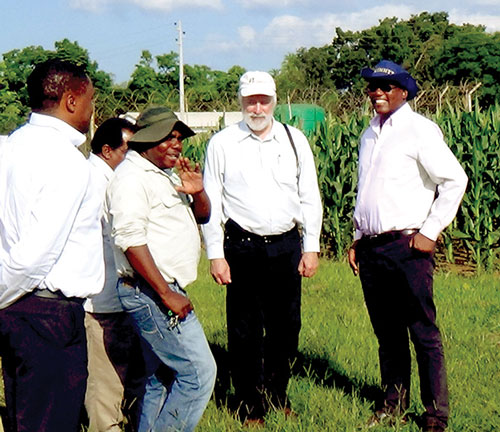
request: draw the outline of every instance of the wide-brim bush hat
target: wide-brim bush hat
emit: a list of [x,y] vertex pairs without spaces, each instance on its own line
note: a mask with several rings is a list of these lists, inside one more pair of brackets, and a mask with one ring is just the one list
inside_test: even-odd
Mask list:
[[195,135],[195,132],[183,122],[179,120],[173,111],[166,107],[148,107],[138,116],[136,123],[138,130],[128,142],[136,145],[139,144],[161,143],[167,136],[171,134],[173,130],[177,130],[181,134],[182,138],[187,138]]
[[361,70],[361,76],[368,81],[376,81],[380,80],[389,81],[408,91],[407,101],[413,99],[416,95],[419,89],[415,79],[401,66],[389,60],[382,60],[373,69],[366,67]]

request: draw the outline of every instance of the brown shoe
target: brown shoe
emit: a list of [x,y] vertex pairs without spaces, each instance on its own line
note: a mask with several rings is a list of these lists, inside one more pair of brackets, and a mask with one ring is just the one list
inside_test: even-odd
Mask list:
[[265,422],[263,418],[248,418],[244,421],[243,426],[243,427],[250,428],[260,428],[265,426]]
[[294,419],[298,417],[298,414],[290,408],[288,407],[284,408],[281,411],[287,419]]

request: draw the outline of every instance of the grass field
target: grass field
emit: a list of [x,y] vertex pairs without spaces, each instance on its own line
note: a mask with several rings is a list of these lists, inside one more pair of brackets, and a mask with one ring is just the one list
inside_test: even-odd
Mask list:
[[[374,400],[380,391],[377,346],[365,308],[359,279],[353,276],[347,264],[323,260],[318,274],[312,279],[303,281],[303,321],[298,358],[295,364],[289,392],[293,408],[298,414],[297,419],[286,419],[280,413],[269,413],[264,431],[367,431],[365,424],[370,415]],[[496,275],[488,274],[472,277],[440,272],[436,275],[434,291],[438,312],[438,322],[443,333],[450,391],[451,415],[448,431],[500,431],[500,278]],[[219,375],[215,394],[196,431],[235,431],[244,430],[225,408],[224,402],[228,393],[228,380],[226,366],[225,309],[224,304],[225,288],[217,286],[208,275],[208,263],[202,260],[198,281],[189,291],[218,361]],[[419,413],[423,410],[419,397],[419,385],[415,366],[412,377],[412,400],[410,410]],[[402,426],[373,428],[369,431],[397,430],[411,432],[420,430],[414,422]]]
[[[374,400],[380,391],[376,340],[371,329],[358,278],[353,277],[347,264],[323,260],[318,274],[312,279],[303,281],[303,323],[298,356],[289,389],[293,409],[299,414],[296,419],[285,419],[281,413],[269,413],[263,431],[325,432],[330,431],[364,431]],[[448,431],[492,432],[500,430],[500,279],[498,275],[486,274],[470,277],[440,272],[435,277],[435,299],[438,310],[438,322],[443,333],[450,391],[451,415]],[[245,430],[226,408],[226,401],[230,391],[227,363],[225,319],[225,288],[217,286],[208,274],[208,262],[204,259],[200,264],[199,279],[189,291],[218,363],[218,378],[215,393],[198,427],[196,432],[220,432]],[[419,388],[416,368],[414,367],[412,383],[412,400],[410,410],[419,413],[423,410],[419,397]],[[411,422],[404,426],[374,428],[369,431],[419,431],[418,425]]]

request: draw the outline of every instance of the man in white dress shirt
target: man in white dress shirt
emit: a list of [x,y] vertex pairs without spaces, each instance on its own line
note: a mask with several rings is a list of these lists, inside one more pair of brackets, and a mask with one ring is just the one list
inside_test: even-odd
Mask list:
[[362,135],[359,157],[358,194],[354,213],[355,241],[349,252],[349,262],[355,275],[359,273],[370,318],[379,343],[379,356],[384,399],[369,422],[372,426],[384,421],[393,422],[409,408],[411,361],[408,332],[414,344],[420,375],[421,396],[425,409],[422,419],[422,426],[424,431],[441,432],[446,428],[449,414],[447,380],[441,336],[436,323],[436,310],[433,299],[433,257],[436,241],[440,233],[454,218],[466,187],[467,178],[461,166],[444,141],[442,133],[436,124],[413,111],[407,102],[416,96],[418,89],[416,82],[406,70],[391,61],[383,60],[374,69],[366,68],[360,73],[367,81],[367,92],[377,114]]
[[[89,419],[89,432],[121,432],[124,415],[128,417],[127,430],[135,430],[136,416],[136,401],[141,395],[144,371],[140,344],[130,317],[124,310],[118,297],[117,284],[118,279],[112,246],[111,231],[108,214],[103,207],[102,221],[105,273],[105,281],[103,291],[85,302],[84,307],[86,311],[85,322],[88,346],[88,378],[85,405]],[[115,169],[124,159],[128,149],[127,143],[135,131],[135,126],[127,120],[120,118],[110,118],[100,125],[91,141],[91,152],[89,156],[92,180],[96,183],[103,203],[105,198],[106,189]]]
[[85,392],[87,373],[87,356],[83,305],[84,298],[102,291],[104,275],[102,240],[100,217],[101,198],[96,192],[90,179],[89,163],[76,147],[85,141],[93,110],[94,88],[84,69],[66,61],[49,60],[36,66],[27,81],[32,113],[28,123],[10,135],[2,150],[0,161],[0,347],[2,355],[7,409],[12,429],[20,431],[77,431]]
[[267,72],[251,71],[240,77],[239,95],[243,116],[241,123],[230,126],[215,135],[208,143],[203,183],[212,203],[212,217],[202,228],[212,275],[217,283],[227,285],[227,312],[228,344],[232,381],[235,389],[240,418],[248,423],[263,423],[266,412],[272,407],[290,413],[290,405],[286,392],[290,374],[290,363],[296,355],[300,328],[301,276],[310,277],[317,271],[322,209],[313,155],[306,137],[296,128],[286,127],[272,118],[276,100],[276,90],[273,78]]

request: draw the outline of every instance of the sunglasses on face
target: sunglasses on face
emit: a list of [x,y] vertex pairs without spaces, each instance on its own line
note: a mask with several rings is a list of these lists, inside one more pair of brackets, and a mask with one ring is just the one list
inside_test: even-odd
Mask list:
[[372,82],[367,85],[367,90],[370,92],[374,92],[378,90],[376,89],[379,89],[384,92],[389,92],[398,87],[392,84],[385,82]]

